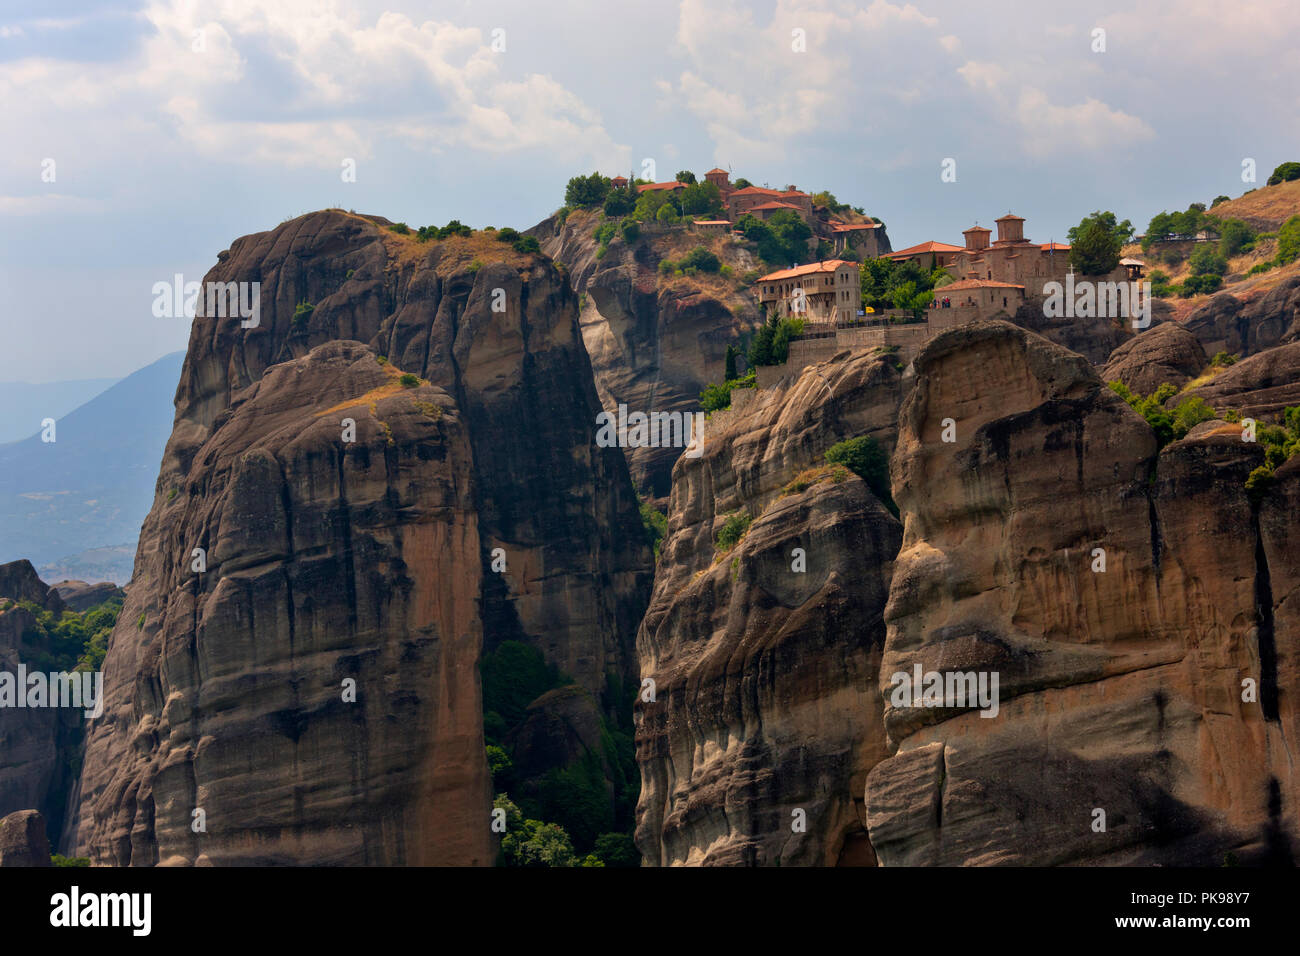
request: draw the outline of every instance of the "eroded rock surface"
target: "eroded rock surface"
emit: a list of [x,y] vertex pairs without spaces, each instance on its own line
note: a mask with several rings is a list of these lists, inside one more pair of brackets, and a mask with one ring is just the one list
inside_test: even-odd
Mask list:
[[[675,467],[671,508],[652,603],[637,639],[643,677],[655,681],[656,700],[638,702],[637,748],[643,778],[636,839],[649,865],[826,865],[874,862],[863,825],[860,792],[868,770],[888,753],[874,679],[882,647],[885,590],[900,535],[900,525],[859,478],[846,471],[814,473],[783,493],[795,478],[822,463],[823,451],[841,439],[869,434],[889,449],[902,382],[893,354],[843,354],[808,369],[789,387],[758,393],[732,393],[738,409],[714,414],[701,458],[682,458]],[[754,519],[737,545],[719,555],[714,538],[729,516],[742,513]],[[796,571],[797,548],[803,551],[806,570]]]
[[[596,396],[577,324],[574,296],[551,264],[480,235],[424,244],[385,229],[386,221],[329,210],[235,242],[206,280],[261,283],[261,322],[243,329],[238,319],[197,317],[177,394],[175,422],[137,554],[136,571],[104,664],[107,713],[89,731],[75,823],[66,841],[99,864],[401,863],[489,864],[494,860],[478,669],[481,648],[509,638],[529,642],[605,706],[609,675],[633,679],[632,639],[649,591],[650,561],[625,463],[617,450],[595,447]],[[194,571],[194,548],[204,549],[205,571]]]
[[[762,323],[753,291],[734,277],[753,270],[771,271],[742,246],[677,229],[667,230],[648,225],[633,243],[615,237],[602,257],[592,231],[601,219],[578,211],[562,223],[552,218],[531,229],[547,254],[566,265],[573,288],[585,297],[581,315],[582,331],[604,408],[613,412],[620,403],[643,413],[698,410],[700,391],[710,383],[723,381],[726,349]],[[668,497],[673,465],[683,449],[642,447],[625,449],[635,482],[642,492],[662,501]],[[663,259],[682,255],[698,244],[713,245],[734,273],[731,280],[717,276],[665,277],[657,270]]]
[[1203,371],[1208,366],[1208,359],[1197,337],[1176,322],[1164,322],[1138,334],[1116,349],[1110,356],[1101,372],[1102,379],[1107,382],[1119,380],[1136,393],[1146,395],[1156,391],[1161,384],[1170,383],[1180,388]]
[[0,867],[51,867],[50,845],[46,836],[44,819],[37,810],[23,810],[8,814],[0,820]]
[[1212,356],[1220,351],[1237,354],[1243,358],[1282,344],[1294,342],[1300,338],[1300,276],[1283,279],[1263,294],[1244,300],[1229,292],[1222,292],[1212,298],[1188,317],[1184,324],[1201,342],[1207,354]]
[[[1297,631],[1293,626],[1297,561],[1285,513],[1300,492],[1300,473],[1292,464],[1278,470],[1278,487],[1257,507],[1246,497],[1245,477],[1263,458],[1259,447],[1241,441],[1240,427],[1210,421],[1159,452],[1147,423],[1099,381],[1084,359],[1005,323],[991,322],[947,332],[933,340],[916,360],[917,383],[903,406],[892,483],[906,525],[886,608],[887,636],[880,677],[885,727],[898,752],[872,769],[866,788],[871,844],[884,865],[1110,863],[1202,864],[1291,860],[1299,786],[1288,743],[1296,739]],[[969,708],[901,706],[892,697],[895,673],[912,673],[918,664],[924,672],[997,672],[1001,706],[993,719]],[[946,418],[956,422],[955,442],[940,440]],[[1243,681],[1253,681],[1256,698],[1243,702]],[[1105,551],[1105,572],[1096,571],[1097,548]],[[1105,832],[1094,830],[1098,810],[1105,812]]]

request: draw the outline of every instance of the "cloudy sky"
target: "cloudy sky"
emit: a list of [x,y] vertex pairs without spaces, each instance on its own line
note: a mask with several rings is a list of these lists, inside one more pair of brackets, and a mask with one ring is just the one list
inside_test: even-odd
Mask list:
[[[1159,210],[1243,192],[1242,161],[1254,158],[1263,180],[1277,163],[1300,158],[1300,5],[1291,0],[889,2],[686,0],[680,3],[346,0],[0,0],[0,301],[4,308],[0,379],[38,381],[124,375],[187,343],[188,320],[153,317],[151,286],[178,273],[199,280],[231,240],[313,209],[337,205],[422,225],[457,218],[473,225],[529,227],[562,204],[564,182],[577,171],[637,172],[651,159],[660,178],[719,165],[756,182],[825,190],[885,221],[896,249],[931,238],[959,242],[961,229],[1012,210],[1026,217],[1029,238],[1064,240],[1065,229],[1094,208],[1110,209],[1141,227]],[[955,159],[956,182],[941,182],[942,164]],[[356,182],[341,178],[344,161],[355,161]]]

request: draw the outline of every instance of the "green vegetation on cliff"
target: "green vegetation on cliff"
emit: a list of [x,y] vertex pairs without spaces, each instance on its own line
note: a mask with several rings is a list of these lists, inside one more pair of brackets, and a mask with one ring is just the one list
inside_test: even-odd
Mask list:
[[73,671],[99,671],[105,656],[108,640],[122,606],[122,598],[116,597],[83,612],[66,610],[59,616],[32,602],[18,602],[20,606],[35,616],[35,625],[24,632],[22,637],[24,648],[22,659],[33,670],[64,672]]
[[605,695],[614,712],[600,712],[600,751],[584,747],[583,752],[567,763],[525,775],[519,770],[513,748],[529,716],[529,706],[552,691],[568,687],[576,695],[586,696],[567,675],[546,661],[538,649],[519,641],[506,641],[484,656],[480,664],[488,764],[497,796],[495,806],[506,808],[507,830],[503,837],[501,863],[508,866],[580,866],[621,865],[604,858],[630,843],[639,786],[632,735],[632,689],[610,674]]

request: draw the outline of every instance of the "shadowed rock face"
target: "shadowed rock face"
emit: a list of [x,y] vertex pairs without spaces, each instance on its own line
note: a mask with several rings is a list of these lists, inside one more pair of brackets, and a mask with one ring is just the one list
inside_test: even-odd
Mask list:
[[[699,394],[707,384],[723,380],[726,348],[762,324],[754,295],[736,284],[717,279],[707,291],[693,287],[689,281],[660,279],[658,265],[671,252],[668,243],[686,241],[682,254],[700,238],[675,232],[667,236],[646,232],[632,245],[616,238],[603,257],[597,258],[598,244],[591,234],[598,220],[574,214],[563,225],[553,218],[531,229],[548,255],[566,264],[573,288],[587,297],[580,318],[601,401],[612,412],[622,402],[630,411],[655,412],[693,411],[699,408]],[[669,494],[672,469],[682,449],[645,447],[625,449],[635,484],[647,495],[663,501]],[[765,266],[744,249],[730,249],[737,274]]]
[[8,814],[0,820],[0,867],[51,867],[50,848],[46,835],[44,819],[40,813],[34,810],[24,810]]
[[[889,449],[902,380],[890,354],[843,355],[809,369],[790,387],[759,393],[742,409],[715,414],[707,429],[703,456],[679,461],[674,471],[672,503],[652,604],[637,639],[643,677],[655,681],[655,702],[638,702],[637,758],[643,775],[636,840],[649,865],[828,865],[873,862],[858,800],[867,771],[888,753],[874,679],[883,645],[883,609],[889,569],[900,538],[900,525],[857,477],[845,471],[782,497],[782,489],[839,440],[869,433]],[[744,511],[755,519],[737,546],[718,557],[714,539],[728,514]],[[806,571],[793,571],[796,547],[804,550]]]
[[[1245,415],[1277,420],[1286,407],[1300,405],[1300,342],[1292,342],[1248,357],[1215,376],[1210,382],[1186,394],[1203,398],[1211,407],[1236,409]],[[1180,400],[1188,396],[1176,396]]]
[[[72,772],[68,755],[74,744],[81,711],[45,707],[37,708],[0,707],[0,816],[39,807],[56,822],[63,817],[62,796],[66,794]],[[0,565],[0,670],[16,677],[21,663],[35,670],[35,655],[52,649],[23,640],[37,629],[36,615],[17,602],[32,602],[41,609],[61,614],[66,608],[58,593],[40,579],[29,560],[20,560]]]
[[1168,383],[1180,387],[1201,373],[1208,365],[1208,358],[1196,337],[1176,322],[1165,322],[1139,333],[1114,351],[1100,374],[1104,382],[1119,380],[1136,393],[1146,395],[1156,391],[1161,384]]
[[124,597],[124,591],[110,582],[103,582],[92,584],[77,580],[58,581],[52,587],[70,610],[82,612],[111,599]]
[[0,600],[8,599],[14,602],[32,602],[47,610],[59,614],[65,609],[65,605],[58,592],[43,582],[30,562],[26,559],[0,564]]
[[[1103,316],[1091,317],[1046,317],[1043,299],[1035,298],[1021,305],[1010,321],[1070,350],[1077,352],[1095,364],[1105,363],[1110,355],[1132,339],[1134,333],[1129,322]],[[1164,305],[1157,299],[1156,308]],[[1158,319],[1153,307],[1153,320]]]
[[[885,615],[887,635],[880,677],[885,727],[898,752],[872,769],[866,788],[868,826],[876,853],[884,864],[1221,863],[1229,851],[1245,862],[1289,858],[1299,785],[1286,745],[1297,733],[1294,604],[1297,559],[1286,514],[1300,492],[1300,473],[1293,464],[1278,470],[1278,487],[1258,508],[1246,498],[1244,479],[1263,458],[1259,447],[1240,441],[1240,428],[1210,421],[1160,452],[1146,423],[1100,381],[1082,358],[1004,323],[991,322],[954,330],[935,338],[915,361],[916,383],[902,409],[892,485],[906,525]],[[968,708],[910,706],[892,698],[894,673],[998,672],[1000,712],[991,720]],[[940,439],[947,418],[956,423],[955,442]],[[1106,811],[1106,831],[1094,831],[1095,810]],[[1245,679],[1254,682],[1255,700],[1242,702]],[[1105,550],[1105,572],[1094,571],[1097,547]]]
[[[570,292],[550,264],[480,236],[423,244],[384,230],[383,223],[335,211],[310,215],[236,242],[207,279],[262,282],[261,325],[243,330],[235,319],[196,318],[153,508],[142,531],[135,573],[105,664],[106,713],[89,731],[75,823],[66,842],[100,864],[244,863],[491,864],[493,857],[478,668],[482,645],[512,638],[530,642],[600,701],[609,675],[632,677],[631,639],[648,593],[650,561],[622,455],[593,445],[597,402]],[[192,549],[206,549],[206,571],[191,571]],[[355,422],[355,442],[343,441],[344,418]],[[497,548],[504,552],[505,572],[490,569]],[[207,831],[193,830],[199,807]],[[423,380],[407,388],[402,372]]]
[[1223,351],[1246,357],[1281,344],[1291,343],[1300,338],[1300,277],[1291,277],[1280,282],[1265,294],[1245,302],[1227,291],[1216,295],[1190,315],[1184,324],[1201,342],[1208,356]]

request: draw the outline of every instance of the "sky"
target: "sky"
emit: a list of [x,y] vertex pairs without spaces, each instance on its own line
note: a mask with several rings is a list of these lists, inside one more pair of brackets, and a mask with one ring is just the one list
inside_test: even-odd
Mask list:
[[[684,0],[679,3],[348,0],[0,0],[0,382],[124,376],[187,344],[190,319],[154,317],[152,285],[176,275],[198,281],[234,239],[312,210],[337,206],[411,223],[531,226],[562,205],[565,182],[579,172],[657,174],[721,166],[757,183],[829,191],[885,223],[895,249],[931,239],[960,243],[962,230],[1010,211],[1025,217],[1027,238],[1064,241],[1067,228],[1095,209],[1109,209],[1142,229],[1153,214],[1261,186],[1276,164],[1300,157],[1300,10],[1294,0],[884,2]],[[1254,160],[1258,183],[1242,182],[1244,161]]]

